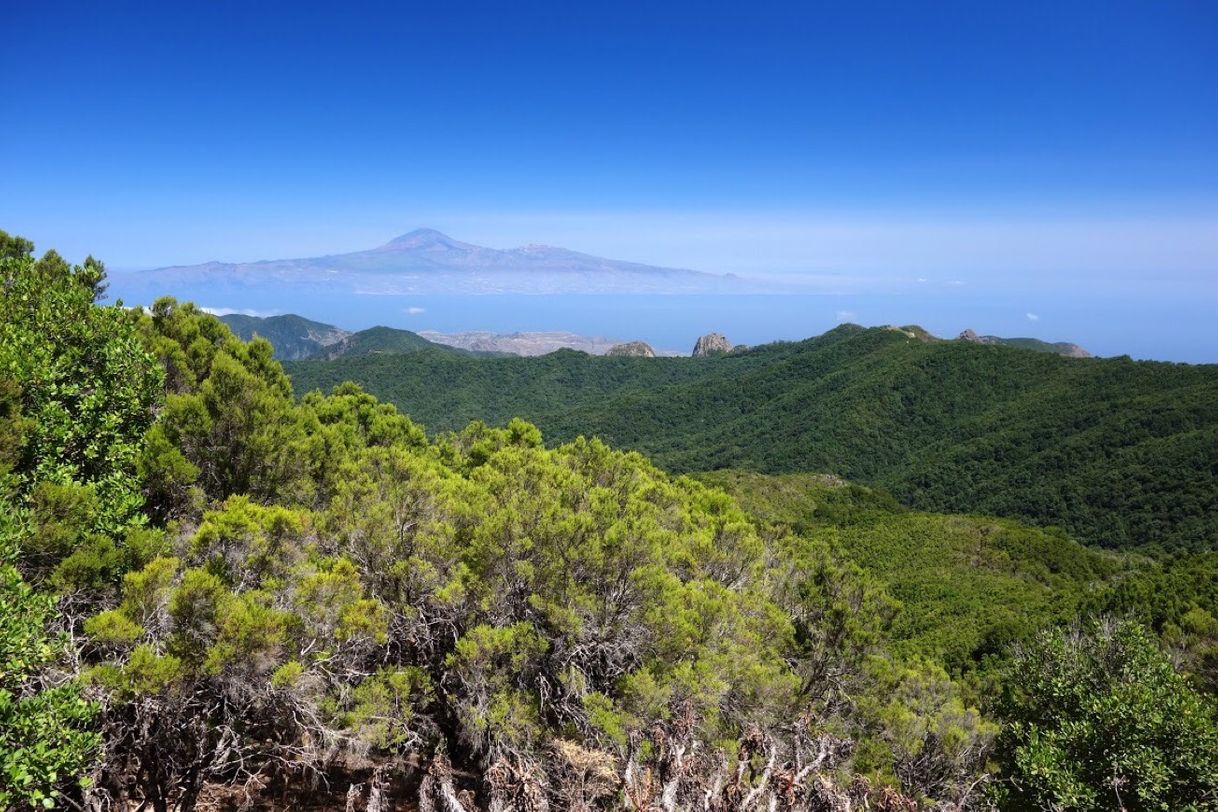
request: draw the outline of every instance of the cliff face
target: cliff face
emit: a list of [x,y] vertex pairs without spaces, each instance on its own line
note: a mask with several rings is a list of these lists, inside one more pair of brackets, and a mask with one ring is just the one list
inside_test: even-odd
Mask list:
[[724,335],[713,332],[700,337],[697,341],[692,352],[692,357],[702,357],[727,353],[732,349],[732,345]]

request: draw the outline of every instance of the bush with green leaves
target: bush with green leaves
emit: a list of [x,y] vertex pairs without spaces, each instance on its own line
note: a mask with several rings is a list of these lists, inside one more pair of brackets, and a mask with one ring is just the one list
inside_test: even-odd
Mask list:
[[74,625],[70,615],[83,614],[115,589],[123,571],[139,559],[124,543],[129,538],[141,540],[142,496],[135,473],[144,435],[154,419],[163,379],[161,369],[145,350],[135,325],[139,315],[118,306],[100,307],[95,302],[104,286],[104,267],[93,258],[73,267],[52,251],[35,261],[31,242],[0,232],[0,807],[49,806],[79,793],[88,783],[92,758],[102,746],[94,725],[94,709],[72,677],[74,656],[63,633]]
[[105,308],[95,304],[104,280],[104,266],[90,256],[82,266],[72,266],[52,251],[34,261],[31,244],[0,234],[0,382],[15,398],[21,421],[21,442],[11,470],[18,478],[18,489],[27,492],[41,483],[85,485],[95,491],[97,508],[79,522],[84,530],[115,532],[139,517],[142,501],[134,471],[144,432],[151,426],[162,388],[163,373],[144,347],[135,326],[140,315],[117,304]]
[[0,538],[0,808],[18,808],[26,806],[53,807],[63,790],[78,785],[100,743],[100,737],[90,729],[94,709],[74,683],[44,671],[64,650],[64,642],[46,631],[55,601],[32,591],[12,565],[13,551],[6,538]]
[[1007,732],[1007,774],[1005,805],[1011,809],[1144,810],[1212,809],[1218,806],[1218,709],[1211,698],[1196,694],[1145,629],[1129,621],[1094,622],[1064,631],[1043,633],[1018,651],[1008,678],[1004,714],[1010,722]]

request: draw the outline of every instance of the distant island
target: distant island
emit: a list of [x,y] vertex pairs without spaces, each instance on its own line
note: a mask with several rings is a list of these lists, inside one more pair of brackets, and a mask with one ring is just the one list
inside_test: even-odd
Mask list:
[[424,227],[402,235],[372,249],[318,257],[232,263],[215,261],[114,274],[114,281],[128,296],[145,291],[153,296],[203,285],[218,285],[237,288],[270,286],[374,295],[441,294],[555,294],[642,293],[685,294],[778,292],[777,286],[728,274],[723,275],[603,258],[555,246],[532,244],[510,249],[497,249],[456,240],[438,231]]

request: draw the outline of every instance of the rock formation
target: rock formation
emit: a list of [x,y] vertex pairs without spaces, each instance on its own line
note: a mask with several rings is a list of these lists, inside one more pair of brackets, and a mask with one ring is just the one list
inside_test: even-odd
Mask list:
[[731,351],[732,345],[725,336],[719,333],[710,333],[700,337],[697,341],[692,352],[692,357],[704,357],[712,355],[724,354]]
[[608,356],[618,356],[656,358],[656,353],[650,345],[642,341],[637,340],[612,346],[605,354]]

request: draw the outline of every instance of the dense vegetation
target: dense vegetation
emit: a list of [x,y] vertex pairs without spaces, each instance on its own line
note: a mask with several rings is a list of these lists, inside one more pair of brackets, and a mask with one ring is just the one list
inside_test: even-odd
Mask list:
[[971,671],[989,657],[1002,654],[1011,643],[1030,639],[1039,629],[1072,620],[1083,608],[1093,606],[1116,585],[1151,568],[1151,564],[1083,547],[1056,530],[1044,530],[1001,519],[925,513],[903,509],[888,494],[820,475],[799,474],[771,475],[727,470],[699,475],[699,480],[726,489],[751,516],[786,525],[822,543],[883,582],[887,592],[901,604],[890,630],[895,643],[907,655],[930,657],[956,673]]
[[1082,541],[1120,549],[1140,545],[1174,549],[1213,549],[1218,533],[1218,367],[1109,359],[1070,359],[1001,346],[925,340],[916,330],[866,329],[846,325],[815,339],[702,359],[603,358],[562,351],[540,358],[474,359],[424,352],[409,355],[294,362],[288,367],[298,393],[352,379],[433,429],[450,429],[476,418],[500,425],[517,415],[534,422],[555,442],[591,433],[614,445],[642,451],[671,471],[695,471],[736,468],[765,472],[825,472],[884,488],[911,507],[944,512],[978,512],[1060,527]]
[[[662,472],[640,455],[581,438],[547,449],[537,428],[521,420],[432,435],[352,383],[297,400],[267,341],[241,342],[217,319],[166,298],[146,312],[94,305],[104,279],[100,262],[75,266],[0,234],[0,805],[192,809],[311,803],[350,808],[491,809],[951,809],[1106,806],[1115,792],[1130,810],[1218,806],[1218,731],[1214,706],[1139,625],[1083,626],[1067,636],[1028,633],[1009,667],[1038,663],[1042,683],[999,675],[1002,703],[978,708],[973,693],[926,656],[938,644],[905,629],[883,582],[848,560],[795,505],[777,521],[757,519],[720,488]],[[1110,574],[1104,558],[1053,550],[1059,537],[1009,526],[1011,540],[994,543],[1026,565],[1037,548],[1077,582]],[[865,527],[867,511],[901,514],[882,494],[858,491],[836,502],[839,528]],[[1153,563],[1122,596],[1136,615],[1147,585],[1184,575]]]

